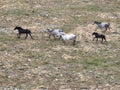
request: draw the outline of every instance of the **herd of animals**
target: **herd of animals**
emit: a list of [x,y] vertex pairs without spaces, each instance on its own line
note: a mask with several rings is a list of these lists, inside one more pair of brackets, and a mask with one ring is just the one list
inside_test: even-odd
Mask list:
[[[76,40],[77,36],[76,35],[71,33],[72,34],[65,33],[63,30],[59,29],[47,29],[42,31],[44,32],[42,33],[46,33],[47,32],[49,36],[49,40],[50,39],[52,35],[54,38],[55,40],[56,38],[56,36],[60,38],[58,39],[62,39],[62,40],[65,45],[66,41],[71,40],[74,46],[76,44]],[[27,40],[28,34],[33,40],[32,34],[31,36],[31,31],[28,29],[24,29],[18,26],[17,25],[14,29],[14,30],[18,30],[18,32],[17,37],[20,38],[21,34],[26,34],[25,40],[26,38]],[[106,32],[109,28],[110,30],[110,23],[106,22],[102,22],[94,21],[93,25],[96,24],[97,26],[95,30],[99,29],[97,28],[104,29],[106,29],[104,31]],[[101,43],[103,43],[104,40],[106,43],[107,39],[106,41],[106,36],[104,34],[100,34],[96,32],[94,32],[91,34],[95,37],[93,37],[93,41],[96,39],[97,42],[99,38],[101,39]]]

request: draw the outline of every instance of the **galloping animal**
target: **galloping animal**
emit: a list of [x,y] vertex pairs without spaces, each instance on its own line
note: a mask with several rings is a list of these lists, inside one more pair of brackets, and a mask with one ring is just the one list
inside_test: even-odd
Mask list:
[[60,33],[60,37],[61,37],[64,44],[67,42],[65,41],[72,40],[73,41],[73,45],[75,45],[77,36],[76,35],[71,33],[69,34],[63,33],[65,32],[60,32],[59,35]]
[[26,38],[27,40],[28,34],[29,34],[33,40],[32,34],[31,36],[31,31],[28,29],[24,29],[18,26],[17,25],[14,29],[14,30],[18,30],[18,32],[17,37],[20,38],[21,34],[26,34],[25,40]]
[[103,40],[101,42],[102,44],[104,39],[106,42],[106,38],[105,35],[101,34],[96,33],[98,32],[94,32],[91,34],[95,36],[93,39],[94,42],[95,37],[97,42],[99,37],[100,38]]
[[108,28],[110,31],[110,23],[106,22],[102,22],[94,21],[93,25],[96,24],[97,26],[95,30],[99,29],[97,28],[104,29],[105,29],[105,33],[106,32]]
[[58,35],[60,40],[60,34],[59,33],[64,31],[60,29],[47,29],[46,32],[49,32],[49,38],[50,40],[51,36],[55,37],[53,38],[56,39],[56,35],[57,37]]

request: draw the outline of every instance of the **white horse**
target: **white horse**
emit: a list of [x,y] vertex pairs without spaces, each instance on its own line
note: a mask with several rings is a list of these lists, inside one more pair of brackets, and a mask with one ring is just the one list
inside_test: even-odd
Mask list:
[[65,41],[72,40],[73,41],[73,45],[75,45],[76,41],[76,35],[72,34],[68,34],[61,32],[63,33],[59,33],[61,37],[64,44],[67,42]]

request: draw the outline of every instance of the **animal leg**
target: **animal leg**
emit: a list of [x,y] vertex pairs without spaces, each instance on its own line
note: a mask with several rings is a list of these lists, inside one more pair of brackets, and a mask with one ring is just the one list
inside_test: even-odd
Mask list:
[[50,33],[49,36],[49,40],[51,36],[51,35]]
[[53,35],[53,36],[56,41],[55,35]]
[[62,41],[64,44],[64,46],[66,42],[65,41],[65,40],[62,39]]
[[102,44],[103,42],[103,37],[101,42]]
[[104,38],[105,42],[107,42],[106,37]]
[[73,40],[73,45],[75,45],[76,41],[76,35],[75,38]]
[[95,38],[94,36],[93,40],[93,42]]
[[25,39],[27,39],[28,35],[27,33]]
[[29,34],[33,40],[33,38],[31,34],[30,32]]
[[96,43],[98,40],[98,38],[96,38]]
[[108,28],[110,32],[110,28],[111,29],[113,28],[109,27]]
[[60,34],[59,40],[62,38]]
[[17,37],[20,38],[21,33],[20,35],[18,32]]
[[104,32],[108,31],[107,30],[107,27],[105,27],[105,31]]
[[76,41],[75,39],[73,42],[73,45],[75,45]]

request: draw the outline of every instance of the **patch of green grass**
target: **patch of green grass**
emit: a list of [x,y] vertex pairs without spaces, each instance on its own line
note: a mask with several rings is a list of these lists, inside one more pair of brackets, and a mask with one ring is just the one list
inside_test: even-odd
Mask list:
[[106,64],[106,59],[105,58],[101,58],[99,57],[95,59],[93,58],[94,59],[90,58],[89,60],[85,60],[83,63],[83,67],[86,69],[94,69],[100,67],[104,67],[105,66],[106,68],[105,62]]
[[100,6],[96,5],[91,5],[93,6],[89,6],[85,9],[87,9],[87,11],[96,11],[94,12],[98,11],[96,12],[101,11],[102,11],[102,8]]
[[5,43],[10,43],[10,44],[14,42],[14,43],[20,40],[17,39],[19,38],[13,37],[12,36],[5,33],[1,33],[0,35],[0,37],[1,35],[0,40]]
[[6,13],[4,14],[9,15],[22,16],[23,15],[28,16],[32,14],[32,11],[23,9],[17,9],[19,10],[15,9],[17,10],[10,10],[6,11]]

